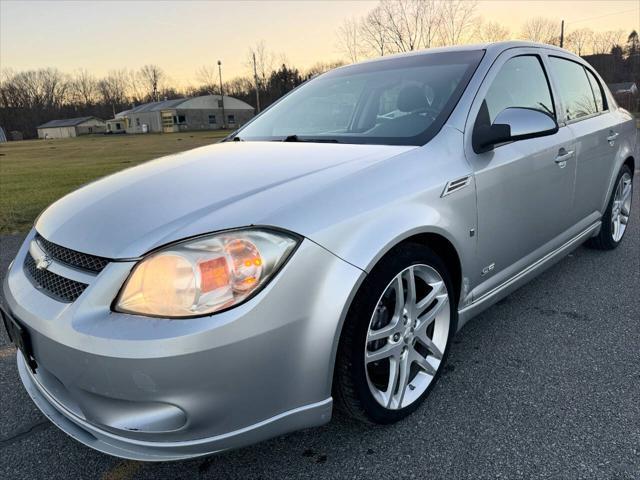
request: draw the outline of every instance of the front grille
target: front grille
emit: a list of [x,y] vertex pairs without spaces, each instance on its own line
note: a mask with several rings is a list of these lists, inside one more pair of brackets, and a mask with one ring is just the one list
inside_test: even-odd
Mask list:
[[53,243],[45,239],[37,233],[36,240],[45,253],[54,259],[73,267],[98,273],[106,267],[110,260],[102,257],[90,255],[72,250]]
[[38,288],[50,296],[58,300],[69,303],[74,301],[81,295],[88,285],[83,283],[68,279],[47,270],[41,270],[36,267],[36,263],[31,254],[27,254],[25,259],[24,266],[27,275]]

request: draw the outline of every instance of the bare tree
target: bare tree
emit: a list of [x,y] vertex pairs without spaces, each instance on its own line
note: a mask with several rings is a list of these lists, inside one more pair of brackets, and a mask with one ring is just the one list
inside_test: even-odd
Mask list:
[[477,24],[476,28],[475,37],[481,42],[489,43],[503,41],[507,40],[511,37],[511,33],[509,29],[496,22],[491,21],[485,22],[480,19]]
[[335,62],[330,62],[326,63],[322,62],[319,62],[315,64],[308,69],[304,73],[303,78],[308,79],[344,65],[344,62],[340,61]]
[[139,72],[139,77],[147,92],[148,97],[154,101],[159,101],[159,91],[161,87],[161,83],[165,77],[163,70],[157,65],[150,64],[142,67]]
[[196,70],[196,77],[201,84],[203,89],[207,91],[210,94],[219,94],[219,75],[217,66],[205,65]]
[[423,23],[424,11],[426,2],[419,0],[382,0],[379,6],[385,31],[386,37],[391,48],[394,52],[406,52],[416,50],[422,47],[423,35]]
[[90,106],[94,104],[98,101],[98,83],[95,77],[86,70],[79,70],[73,78],[71,82],[70,88],[74,103],[81,104],[85,106]]
[[126,84],[126,94],[133,103],[142,103],[149,100],[146,90],[146,86],[138,72],[134,70],[123,70],[119,72],[123,77]]
[[606,33],[608,37],[611,47],[612,48],[616,46],[620,46],[624,44],[625,35],[625,31],[621,29],[617,29],[619,30],[607,31]]
[[609,53],[614,46],[619,46],[622,42],[625,33],[621,30],[615,31],[603,31],[594,33],[592,37],[592,49],[594,54],[604,54]]
[[45,110],[57,110],[69,100],[68,94],[70,81],[68,76],[56,69],[48,68],[15,73],[4,71],[2,85],[7,107],[26,108]]
[[587,28],[583,28],[576,30],[572,31],[566,38],[566,48],[572,51],[580,56],[586,53],[586,50],[591,43],[594,34],[592,30]]
[[442,19],[440,31],[442,42],[447,45],[456,45],[464,42],[472,30],[477,6],[476,0],[450,0],[442,3]]
[[238,97],[245,96],[249,92],[253,90],[254,86],[250,79],[246,77],[236,77],[231,80],[225,83],[223,87],[226,94],[231,96]]
[[353,63],[358,61],[362,55],[362,46],[360,40],[360,22],[355,18],[346,18],[338,29],[336,33],[338,49],[347,57],[349,61]]
[[522,35],[525,40],[556,45],[559,44],[560,22],[542,17],[534,17],[525,22],[522,29]]
[[109,72],[107,76],[102,79],[98,82],[98,90],[103,104],[111,106],[114,117],[117,109],[123,106],[129,101],[127,95],[129,84],[129,73],[125,70],[115,70]]
[[267,49],[264,41],[260,41],[254,46],[249,48],[247,59],[245,64],[252,78],[254,75],[254,68],[253,59],[255,55],[255,68],[260,84],[260,88],[264,88],[272,72],[273,72],[276,59],[276,55]]
[[384,20],[384,14],[381,7],[377,6],[364,17],[360,24],[360,38],[362,41],[364,51],[375,55],[382,56],[389,52],[389,48],[387,39],[386,28]]
[[[441,33],[444,11],[443,2],[439,0],[422,0],[422,8],[419,13],[421,13],[421,26],[422,46],[425,48],[430,48],[435,46]],[[475,3],[475,0],[472,0],[471,3]]]

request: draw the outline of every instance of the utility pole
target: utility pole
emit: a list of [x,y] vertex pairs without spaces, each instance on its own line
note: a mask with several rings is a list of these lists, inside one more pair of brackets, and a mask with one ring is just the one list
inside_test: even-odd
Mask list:
[[222,84],[221,66],[221,62],[219,59],[217,63],[218,64],[219,70],[220,93],[221,95],[221,104],[223,120],[223,128],[225,129],[227,128],[227,124],[225,111],[224,102],[224,94]]
[[560,43],[559,47],[563,48],[564,38],[564,20],[562,20],[561,23]]
[[253,60],[254,76],[255,84],[256,104],[256,113],[260,113],[259,89],[259,87],[256,62],[255,52],[253,52],[252,55]]

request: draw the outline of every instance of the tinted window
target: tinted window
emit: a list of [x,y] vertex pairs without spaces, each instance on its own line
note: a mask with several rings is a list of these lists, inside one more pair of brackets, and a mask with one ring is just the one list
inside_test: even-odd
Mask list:
[[435,53],[394,59],[385,59],[336,69],[306,83],[264,112],[237,134],[244,140],[280,140],[295,135],[299,141],[307,141],[378,144],[422,145],[435,135],[452,110],[483,55],[482,51]]
[[557,82],[561,99],[565,109],[566,119],[571,120],[590,115],[597,112],[595,100],[587,74],[583,66],[575,62],[557,57],[550,57],[551,67]]
[[594,75],[594,74],[587,69],[585,69],[592,89],[596,105],[597,111],[604,111],[606,107],[605,108],[606,103],[604,99],[604,94],[599,82]]
[[535,56],[518,56],[507,61],[501,68],[490,87],[482,104],[475,127],[491,125],[499,113],[506,108],[513,107],[529,108],[539,110],[555,117],[552,98],[546,76],[539,58]]

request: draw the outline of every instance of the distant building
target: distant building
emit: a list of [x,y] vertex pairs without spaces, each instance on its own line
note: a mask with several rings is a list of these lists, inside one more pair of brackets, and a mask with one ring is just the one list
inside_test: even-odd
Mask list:
[[621,83],[612,83],[607,85],[613,94],[625,94],[638,95],[638,88],[635,82],[625,82]]
[[38,138],[42,139],[59,138],[67,138],[96,133],[103,133],[105,130],[105,122],[97,117],[88,116],[68,119],[52,120],[37,127],[38,134]]
[[193,130],[213,130],[225,127],[235,129],[249,121],[254,115],[254,110],[252,106],[236,98],[224,95],[224,117],[223,119],[222,100],[221,95],[207,95],[191,98],[185,98],[146,103],[116,114],[114,119],[107,121],[107,132],[118,133],[122,130],[131,133],[162,132],[166,133]]
[[106,120],[106,133],[113,134],[126,133],[126,118],[116,118],[112,119]]
[[640,111],[640,98],[638,86],[635,82],[625,82],[621,83],[617,83],[607,84],[614,97],[618,105],[630,111],[635,112]]

